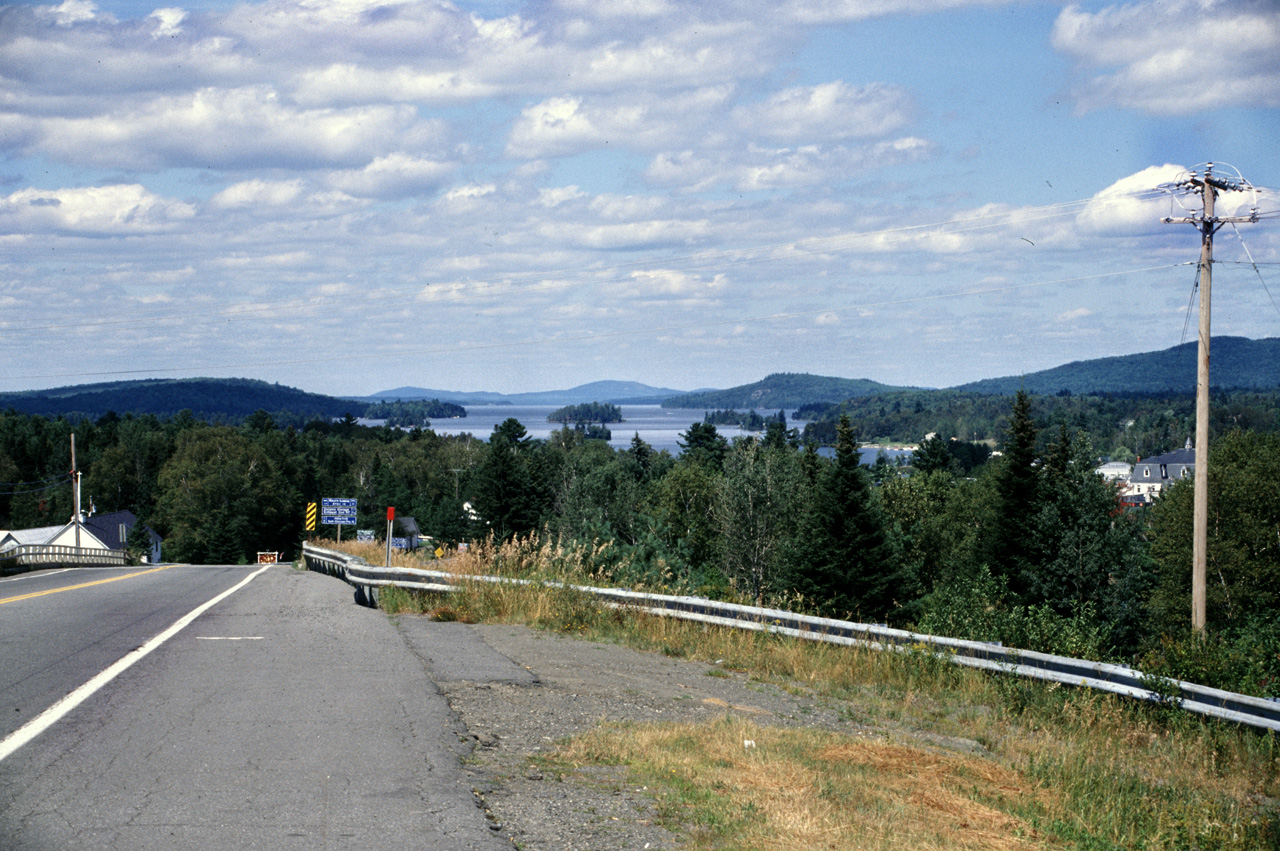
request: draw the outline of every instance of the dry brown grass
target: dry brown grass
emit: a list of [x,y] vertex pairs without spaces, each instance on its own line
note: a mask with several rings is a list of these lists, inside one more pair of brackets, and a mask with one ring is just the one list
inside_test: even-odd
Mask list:
[[553,759],[565,767],[604,761],[625,763],[637,776],[661,789],[660,806],[672,816],[695,822],[694,848],[788,849],[876,849],[880,851],[978,851],[1017,851],[1047,847],[1028,823],[991,802],[1024,803],[1037,795],[1034,783],[983,758],[937,753],[878,741],[857,741],[826,731],[762,727],[748,720],[728,716],[715,723],[606,727],[571,741]]
[[[365,543],[344,540],[340,544],[333,541],[318,541],[317,546],[338,550],[363,559],[373,566],[386,566],[386,548],[383,542]],[[437,562],[426,551],[411,552],[395,549],[391,550],[391,566],[417,568],[444,569],[436,566],[444,562]]]

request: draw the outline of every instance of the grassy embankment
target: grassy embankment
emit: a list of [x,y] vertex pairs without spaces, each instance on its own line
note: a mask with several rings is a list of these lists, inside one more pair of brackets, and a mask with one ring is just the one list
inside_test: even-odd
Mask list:
[[[850,734],[766,727],[733,715],[711,724],[609,725],[563,743],[547,766],[570,775],[579,765],[620,765],[655,794],[660,813],[698,849],[1238,849],[1280,848],[1280,753],[1275,736],[1106,695],[967,670],[923,653],[900,654],[814,643],[600,608],[585,595],[538,587],[471,584],[447,598],[384,590],[381,603],[388,612],[425,612],[438,618],[476,622],[515,622],[710,663],[709,676],[735,669],[759,681],[816,693],[850,719]],[[483,573],[589,582],[590,552],[513,543],[502,548],[478,547],[440,565],[463,575]],[[921,745],[921,733],[979,742],[977,754]],[[364,557],[381,563],[381,551]]]

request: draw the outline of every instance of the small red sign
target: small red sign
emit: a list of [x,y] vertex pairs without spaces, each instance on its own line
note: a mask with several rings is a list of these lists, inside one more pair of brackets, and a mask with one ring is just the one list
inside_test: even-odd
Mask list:
[[394,520],[395,516],[395,506],[387,506],[387,519],[389,522]]

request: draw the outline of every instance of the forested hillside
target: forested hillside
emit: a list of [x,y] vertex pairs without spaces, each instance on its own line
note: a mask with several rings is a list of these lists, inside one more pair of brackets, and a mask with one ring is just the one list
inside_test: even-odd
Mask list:
[[[1054,394],[1065,391],[1075,394],[1132,394],[1173,395],[1195,393],[1198,343],[1194,341],[1160,351],[1075,362],[1047,370],[1016,376],[983,380],[951,388],[956,391],[1010,396],[1021,389],[1037,394]],[[1223,336],[1211,338],[1211,383],[1213,387],[1228,390],[1248,390],[1263,391],[1280,389],[1280,337],[1255,340],[1238,337]]]
[[0,410],[8,409],[47,416],[76,415],[97,418],[109,412],[144,414],[168,417],[187,409],[200,419],[237,422],[258,410],[289,414],[301,421],[315,417],[337,417],[362,414],[367,405],[257,380],[199,378],[195,379],[151,379],[82,385],[16,393],[0,393]]
[[1240,404],[1240,426],[1216,437],[1211,472],[1210,641],[1188,638],[1189,482],[1178,484],[1147,513],[1121,511],[1115,490],[1093,472],[1098,451],[1066,413],[1088,419],[1089,405],[1073,396],[1071,409],[1054,408],[1065,398],[1018,395],[987,415],[999,422],[1000,457],[955,452],[939,437],[923,443],[911,471],[886,464],[859,467],[856,436],[861,425],[847,413],[834,423],[834,456],[825,458],[782,419],[768,418],[760,435],[725,440],[710,423],[694,423],[683,435],[678,459],[635,438],[625,451],[566,428],[544,441],[532,440],[513,418],[482,440],[324,420],[282,429],[263,411],[235,426],[204,423],[185,413],[168,418],[109,415],[82,422],[0,413],[0,529],[63,523],[71,516],[69,437],[75,431],[85,500],[99,511],[131,509],[163,536],[168,559],[209,563],[248,561],[258,549],[297,553],[306,503],[325,497],[356,498],[361,528],[380,528],[386,505],[415,517],[426,534],[448,544],[488,537],[536,536],[602,582],[733,597],[1071,655],[1139,661],[1156,672],[1264,694],[1280,694],[1280,452],[1280,435],[1242,428],[1271,416]]
[[809,403],[824,403],[833,404],[851,398],[909,389],[886,385],[867,379],[849,379],[797,373],[775,373],[758,382],[729,389],[684,394],[666,399],[662,402],[663,407],[720,409],[735,408],[793,409]]
[[[1195,393],[1197,344],[1193,342],[1154,352],[1081,361],[1025,375],[988,379],[941,390],[896,387],[865,379],[848,379],[793,373],[773,374],[756,383],[723,390],[684,394],[663,400],[664,407],[685,408],[789,409],[806,411],[843,402],[866,408],[868,398],[896,394],[896,401],[925,399],[933,393],[939,397],[923,404],[936,409],[958,398],[968,403],[976,395],[1012,396],[1020,390],[1039,395],[1075,395],[1173,398]],[[1220,391],[1267,392],[1280,390],[1280,337],[1257,340],[1225,336],[1212,338],[1212,386]]]
[[385,421],[390,426],[426,427],[432,418],[466,417],[463,406],[435,399],[406,401],[385,399],[373,402],[336,398],[257,380],[200,378],[196,379],[149,379],[74,386],[0,395],[0,409],[52,417],[63,416],[73,419],[96,419],[111,413],[172,417],[185,411],[198,420],[237,425],[256,412],[268,412],[276,423],[300,426],[313,419],[352,416]]

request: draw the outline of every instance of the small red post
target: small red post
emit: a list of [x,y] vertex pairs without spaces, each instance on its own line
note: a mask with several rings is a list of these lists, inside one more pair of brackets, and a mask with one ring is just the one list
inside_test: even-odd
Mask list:
[[395,516],[395,506],[387,506],[387,513],[386,553],[385,566],[390,568],[390,563],[392,544],[393,525]]

